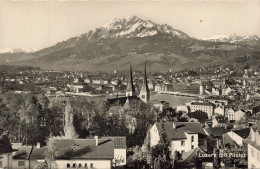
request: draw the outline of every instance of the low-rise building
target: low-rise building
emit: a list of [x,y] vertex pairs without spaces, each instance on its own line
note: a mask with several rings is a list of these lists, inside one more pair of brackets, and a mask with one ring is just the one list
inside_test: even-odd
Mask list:
[[260,168],[260,133],[259,135],[260,129],[260,121],[258,121],[254,126],[250,128],[250,133],[247,141],[248,143],[248,155],[247,153],[248,161],[248,168],[251,169],[255,169]]
[[164,127],[167,138],[171,143],[171,147],[170,148],[171,152],[174,152],[176,150],[182,153],[190,150],[199,147],[204,150],[207,151],[207,145],[206,134],[202,127],[200,123],[194,122],[167,122],[163,123],[155,123],[150,130],[150,146],[152,147],[158,144],[158,143],[160,139],[160,133],[162,129],[162,124],[164,124]]
[[211,118],[214,113],[214,104],[206,102],[192,102],[190,106],[191,112],[199,111],[203,111],[203,112],[207,113],[209,119],[210,118]]

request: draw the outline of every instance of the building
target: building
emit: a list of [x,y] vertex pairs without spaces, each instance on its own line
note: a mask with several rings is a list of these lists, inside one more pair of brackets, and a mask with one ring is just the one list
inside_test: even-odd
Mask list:
[[223,139],[222,135],[228,133],[226,132],[230,132],[230,129],[228,129],[225,127],[217,127],[213,128],[205,128],[205,132],[209,135],[214,139],[216,143],[216,147],[218,148],[222,147],[223,143]]
[[227,125],[228,119],[227,121],[226,117],[222,116],[214,116],[212,119],[212,127],[226,127]]
[[235,120],[235,112],[233,108],[230,108],[226,110],[226,113],[225,113],[229,121],[230,120]]
[[9,139],[8,138],[8,132],[3,132],[0,136],[0,168],[11,169],[12,169],[12,152],[15,150],[13,150]]
[[244,128],[246,129],[234,130],[233,130],[223,135],[223,141],[224,145],[227,145],[230,141],[230,140],[236,144],[237,145],[242,146],[245,141],[245,139],[246,141],[250,133],[250,128]]
[[192,102],[190,106],[191,112],[199,111],[203,111],[203,112],[207,113],[209,119],[210,118],[211,118],[214,112],[214,104],[206,102]]
[[235,112],[234,115],[234,120],[237,121],[244,119],[246,117],[246,113],[244,111],[240,110],[239,110]]
[[136,93],[135,88],[133,82],[132,71],[132,67],[130,63],[130,77],[127,87],[126,92],[126,96],[136,96]]
[[146,103],[148,103],[150,99],[150,93],[147,80],[146,67],[146,63],[145,61],[144,75],[142,87],[141,86],[140,96],[139,96],[142,101]]
[[154,102],[153,100],[153,105],[154,107],[162,112],[164,109],[169,108],[169,103],[165,101],[161,101],[155,100]]
[[30,167],[30,155],[33,148],[33,146],[23,146],[21,145],[17,147],[18,151],[17,151],[13,154],[12,161],[12,165],[13,169],[21,169],[21,168],[25,169],[29,169]]
[[216,107],[214,110],[214,114],[219,114],[217,115],[225,116],[225,107],[223,106],[218,106],[220,107]]
[[[200,123],[194,122],[165,122],[164,125],[165,130],[167,137],[167,141],[168,139],[171,143],[170,151],[173,152],[176,150],[182,153],[185,152],[189,151],[198,147],[199,147],[205,151],[207,151],[207,145],[206,134],[202,127]],[[160,139],[160,133],[162,129],[162,123],[155,123],[150,130],[150,145],[151,147],[157,145]]]
[[254,126],[250,128],[250,133],[247,141],[248,143],[248,155],[247,153],[248,161],[248,168],[251,169],[255,169],[260,168],[260,133],[259,135],[260,129],[260,121],[258,121]]
[[96,135],[95,139],[57,139],[56,142],[57,148],[56,146],[57,152],[55,155],[55,159],[54,163],[56,164],[57,168],[87,168],[110,169],[114,166],[122,166],[126,164],[126,137],[111,137],[98,138]]

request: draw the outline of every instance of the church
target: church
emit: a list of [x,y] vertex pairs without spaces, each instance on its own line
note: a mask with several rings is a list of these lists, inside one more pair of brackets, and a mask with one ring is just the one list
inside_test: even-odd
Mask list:
[[132,103],[130,102],[141,100],[145,103],[148,103],[150,100],[150,92],[148,87],[147,76],[146,67],[146,63],[145,61],[144,71],[144,75],[143,82],[138,98],[138,93],[135,89],[133,82],[133,78],[132,67],[130,63],[130,75],[129,80],[126,91],[126,96],[124,97],[120,97],[111,99],[107,99],[108,104],[111,106],[118,104],[122,106],[122,105],[126,105]]

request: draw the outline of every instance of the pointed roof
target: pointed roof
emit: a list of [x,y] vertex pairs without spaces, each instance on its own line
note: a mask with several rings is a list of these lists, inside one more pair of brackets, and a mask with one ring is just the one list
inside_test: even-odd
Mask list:
[[132,69],[131,63],[130,66],[130,77],[126,91],[130,91],[135,92],[135,89],[133,83]]
[[143,84],[141,90],[141,92],[145,92],[149,93],[149,90],[147,80],[146,67],[146,60],[145,62],[144,73]]

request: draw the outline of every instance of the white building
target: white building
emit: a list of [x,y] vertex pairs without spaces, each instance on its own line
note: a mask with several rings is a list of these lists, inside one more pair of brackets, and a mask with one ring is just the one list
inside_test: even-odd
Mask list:
[[233,108],[230,108],[226,110],[226,113],[225,113],[229,121],[230,120],[235,120],[235,112]]
[[[176,150],[182,153],[198,147],[206,151],[207,147],[206,134],[202,127],[200,123],[194,122],[166,122],[167,123],[164,123],[165,132],[166,132],[167,138],[171,143],[171,145],[170,149],[172,153]],[[160,134],[159,134],[162,129],[162,123],[155,123],[150,130],[150,146],[152,147],[156,145],[157,145],[160,139]]]
[[247,153],[248,161],[248,168],[251,169],[255,169],[260,168],[260,133],[259,135],[260,129],[260,121],[258,121],[256,125],[250,129],[250,133],[248,139],[248,155]]
[[234,120],[237,121],[244,119],[246,117],[246,113],[244,111],[240,110],[239,110],[235,112],[234,115]]
[[211,118],[214,112],[214,105],[212,103],[202,102],[192,102],[190,106],[191,112],[199,111],[203,111],[203,112],[207,113],[209,119],[210,118]]
[[224,116],[225,114],[225,107],[224,106],[220,106],[214,109],[214,114],[216,114]]

